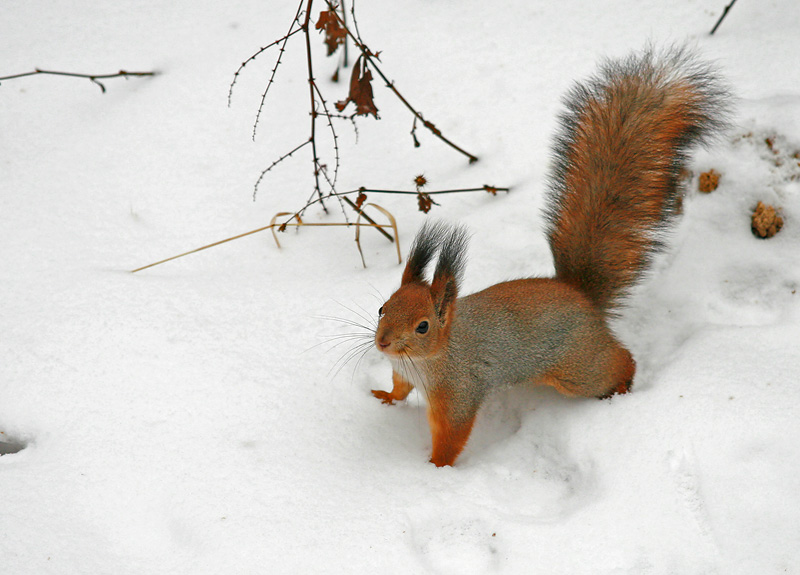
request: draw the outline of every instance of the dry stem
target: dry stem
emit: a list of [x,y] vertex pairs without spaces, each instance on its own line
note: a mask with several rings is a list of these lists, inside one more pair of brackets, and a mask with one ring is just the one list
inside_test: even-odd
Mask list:
[[102,92],[105,93],[106,89],[104,85],[97,80],[101,79],[106,79],[118,77],[125,77],[134,76],[139,77],[156,75],[156,72],[129,72],[122,70],[116,73],[110,74],[95,75],[75,73],[46,70],[42,70],[37,68],[33,72],[29,72],[0,77],[0,82],[13,79],[42,74],[47,75],[52,75],[81,78],[89,79],[93,83],[99,86]]
[[359,35],[354,34],[350,31],[342,17],[341,18],[330,0],[325,0],[328,6],[356,46],[361,52],[366,61],[382,78],[386,85],[407,108],[413,114],[415,118],[420,120],[425,127],[438,138],[454,149],[467,157],[470,163],[478,162],[478,158],[455,144],[443,135],[441,131],[432,123],[426,120],[421,113],[413,107],[397,89],[392,81],[391,82],[376,63],[375,54],[364,44]]

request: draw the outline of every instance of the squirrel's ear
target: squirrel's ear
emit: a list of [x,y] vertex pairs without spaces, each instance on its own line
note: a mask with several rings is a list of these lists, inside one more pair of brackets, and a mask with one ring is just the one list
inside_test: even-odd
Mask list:
[[447,231],[446,226],[440,222],[426,222],[417,234],[413,242],[401,280],[401,285],[412,283],[418,283],[425,284],[425,269],[433,258],[437,250],[443,241]]
[[465,265],[468,237],[465,228],[458,226],[452,228],[444,237],[439,258],[431,287],[431,293],[439,319],[442,324],[448,323],[452,305],[458,295],[461,279]]

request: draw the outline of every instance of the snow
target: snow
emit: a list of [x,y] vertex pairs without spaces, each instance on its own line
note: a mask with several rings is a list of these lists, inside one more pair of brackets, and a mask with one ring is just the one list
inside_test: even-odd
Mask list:
[[[775,574],[800,572],[800,294],[800,170],[790,156],[800,148],[799,4],[738,2],[713,38],[707,35],[727,2],[711,0],[645,4],[628,0],[601,2],[429,2],[357,3],[358,27],[401,92],[454,141],[482,158],[475,166],[419,129],[422,148],[411,146],[411,117],[385,88],[374,84],[381,121],[360,120],[358,139],[345,122],[338,128],[342,160],[339,187],[410,188],[413,176],[424,172],[434,189],[513,185],[511,194],[445,196],[429,216],[464,222],[473,234],[464,292],[514,277],[549,274],[552,266],[538,216],[561,95],[606,56],[622,56],[645,45],[688,41],[719,66],[738,98],[733,131],[713,148],[695,154],[684,216],[665,254],[615,326],[639,365],[633,393],[606,401],[567,399],[548,389],[513,389],[491,396],[456,467],[439,469],[426,462],[431,444],[421,394],[398,406],[382,406],[368,390],[390,387],[390,365],[374,350],[338,369],[349,348],[330,341],[343,327],[325,318],[372,316],[400,281],[394,247],[376,234],[364,232],[365,270],[348,229],[310,228],[284,235],[279,251],[267,231],[132,275],[129,270],[266,224],[276,212],[298,209],[312,189],[309,155],[301,153],[270,174],[252,202],[252,185],[266,165],[308,136],[307,86],[301,37],[291,42],[252,142],[252,123],[275,53],[260,57],[240,75],[228,110],[228,86],[241,61],[285,32],[297,6],[292,2],[85,2],[75,5],[33,1],[5,6],[0,25],[0,76],[39,68],[88,73],[158,70],[156,78],[108,79],[105,94],[87,80],[41,76],[1,82],[0,195],[0,441],[26,446],[0,458],[0,574],[321,573]],[[371,197],[397,216],[403,253],[425,217],[407,197]],[[774,239],[756,240],[750,232],[749,214],[759,200],[780,206],[787,225]],[[336,63],[324,60],[320,38],[316,77],[331,102],[343,98],[345,88],[326,81]],[[722,174],[720,189],[706,196],[695,191],[697,174],[712,167]],[[308,220],[337,221],[336,208],[328,215],[311,209]],[[763,143],[773,137],[776,155]]]

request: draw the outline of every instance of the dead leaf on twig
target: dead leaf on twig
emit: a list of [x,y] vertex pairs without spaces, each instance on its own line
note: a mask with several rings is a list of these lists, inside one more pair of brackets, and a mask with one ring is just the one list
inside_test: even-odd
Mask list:
[[335,103],[338,112],[342,112],[350,102],[354,103],[356,107],[355,115],[360,115],[365,116],[371,114],[377,119],[378,117],[378,110],[374,103],[371,83],[372,75],[365,62],[363,56],[357,59],[352,72],[348,97],[344,100]]
[[324,30],[325,34],[325,43],[327,47],[327,55],[330,56],[337,50],[339,46],[345,43],[347,35],[347,31],[342,27],[335,13],[331,10],[321,12],[315,27],[318,30]]
[[438,205],[432,199],[428,193],[418,192],[418,206],[420,211],[427,214],[431,209],[434,204]]

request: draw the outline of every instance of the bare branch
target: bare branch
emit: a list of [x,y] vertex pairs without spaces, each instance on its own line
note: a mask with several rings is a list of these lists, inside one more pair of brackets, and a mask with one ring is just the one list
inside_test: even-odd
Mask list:
[[348,29],[343,20],[335,10],[333,5],[330,0],[325,0],[342,26],[346,31],[371,67],[377,72],[384,81],[386,85],[395,95],[409,110],[415,117],[419,119],[426,128],[438,138],[454,149],[467,157],[470,163],[474,163],[478,161],[478,157],[471,154],[455,144],[444,136],[440,130],[432,123],[426,120],[419,111],[414,108],[397,89],[392,81],[391,82],[376,63],[376,54],[371,51],[361,40],[361,39]]
[[99,87],[103,93],[107,92],[105,86],[97,80],[119,77],[132,77],[154,76],[158,73],[152,71],[148,72],[129,72],[122,70],[116,73],[110,74],[95,75],[55,71],[37,69],[32,72],[30,72],[0,77],[0,82],[35,75],[53,75],[88,79]]
[[338,175],[340,164],[340,159],[338,141],[338,136],[334,127],[332,119],[336,115],[332,115],[323,96],[315,81],[312,84],[320,100],[323,110],[323,116],[325,117],[333,139],[334,156],[335,160],[334,169],[334,173],[332,182],[325,173],[325,177],[330,187],[331,191],[335,191],[335,185],[338,179]]
[[[487,192],[493,195],[497,192],[501,191],[506,193],[510,192],[510,188],[504,187],[497,187],[486,185],[478,188],[453,189],[422,192],[428,195],[477,192]],[[418,195],[421,191],[397,190],[384,190],[361,188],[358,191],[365,193],[389,194],[410,195]],[[352,191],[346,193],[354,193]]]
[[[293,35],[293,28],[298,23],[298,19],[302,9],[302,0],[301,0],[296,14],[290,26],[289,31],[281,43],[277,60],[261,98],[254,123],[252,137],[255,142],[256,132],[267,94],[274,80],[278,68],[281,62],[285,48],[289,38]],[[301,31],[300,27],[295,31]]]
[[316,145],[316,120],[318,113],[316,108],[315,95],[315,89],[310,38],[310,26],[311,8],[314,0],[308,0],[304,22],[302,26],[305,35],[310,102],[311,118],[311,131],[310,140],[312,148],[314,174],[315,182],[314,192],[318,197],[324,211],[327,213],[327,209],[324,202],[319,180],[320,163]]
[[737,0],[733,0],[724,8],[723,12],[711,31],[709,35],[713,35],[721,24],[724,19],[727,15],[729,11],[733,6]]
[[[229,88],[228,101],[228,107],[231,107],[233,89],[239,75],[248,64],[268,49],[286,40],[291,36],[302,31],[299,27],[298,29],[292,31],[285,36],[260,49],[241,64],[235,73]],[[272,84],[272,76],[269,83]],[[292,23],[296,22],[296,18]],[[274,76],[274,70],[273,72],[273,78]]]
[[282,162],[293,155],[296,152],[302,148],[310,144],[311,140],[307,140],[297,146],[287,153],[283,155],[272,163],[269,167],[262,171],[259,177],[254,186],[253,196],[253,200],[255,201],[259,185],[267,173],[271,171],[275,167]]

